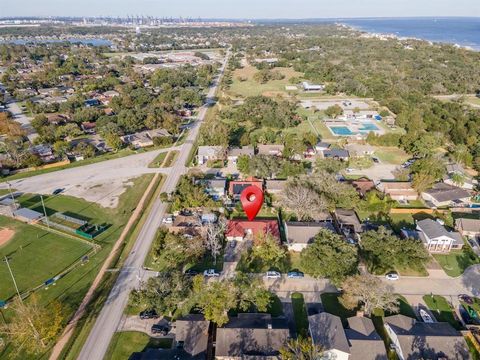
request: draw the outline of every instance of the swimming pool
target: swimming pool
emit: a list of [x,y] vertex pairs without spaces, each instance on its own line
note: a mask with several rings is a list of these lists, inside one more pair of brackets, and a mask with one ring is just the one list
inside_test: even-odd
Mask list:
[[351,135],[355,134],[347,127],[345,126],[330,126],[331,131],[336,135],[339,136],[344,136]]
[[371,123],[365,123],[367,124],[363,124],[363,125],[360,129],[359,127],[359,131],[377,131],[380,129],[377,126]]

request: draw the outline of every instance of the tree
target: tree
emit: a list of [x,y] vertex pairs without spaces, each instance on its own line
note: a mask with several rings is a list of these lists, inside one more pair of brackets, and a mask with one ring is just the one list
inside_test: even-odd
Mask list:
[[292,181],[287,184],[280,202],[286,208],[294,212],[298,218],[303,221],[306,220],[313,219],[317,213],[321,213],[328,209],[327,201],[316,191],[306,184],[296,181]]
[[86,158],[91,158],[95,156],[95,147],[92,145],[84,142],[80,142],[75,146],[74,151],[78,154]]
[[255,307],[255,311],[262,312],[266,312],[272,300],[272,294],[266,289],[262,280],[254,275],[242,273],[237,273],[236,277],[233,280],[237,294],[238,303],[237,307],[243,311],[249,311],[252,306]]
[[342,305],[348,309],[356,309],[360,303],[361,304],[366,315],[370,315],[376,309],[381,309],[388,312],[397,312],[399,303],[397,295],[394,294],[392,287],[385,284],[378,278],[372,275],[356,275],[349,277],[344,281],[342,286],[343,292],[340,301]]
[[319,172],[326,172],[331,174],[335,174],[347,168],[347,163],[342,161],[337,160],[330,158],[318,158],[316,161],[315,165],[315,169]]
[[324,358],[324,352],[321,346],[314,344],[312,340],[308,338],[300,337],[296,339],[289,339],[285,345],[280,350],[280,359],[285,360],[320,360]]
[[208,223],[205,227],[206,237],[205,241],[206,247],[211,253],[214,260],[214,264],[216,264],[217,258],[220,254],[223,247],[224,234],[226,225],[223,219],[219,219],[217,223]]
[[62,328],[63,319],[63,309],[61,305],[58,301],[51,302],[48,307],[40,305],[36,295],[32,295],[27,301],[23,301],[18,297],[12,302],[11,307],[12,317],[10,321],[4,324],[0,324],[0,333],[5,334],[8,340],[13,346],[17,354],[23,351],[33,355],[38,355],[46,351],[53,342]]
[[315,237],[314,242],[304,249],[300,255],[300,268],[306,273],[314,277],[322,277],[329,278],[335,283],[339,283],[347,276],[356,272],[357,268],[357,251],[355,246],[349,244],[340,236],[326,229],[321,229]]
[[273,266],[278,264],[286,257],[287,253],[285,249],[279,244],[279,240],[270,234],[268,233],[262,236],[258,236],[255,240],[255,243],[251,250],[250,257],[250,262],[257,260],[264,262]]
[[343,113],[343,111],[342,107],[337,104],[329,107],[325,110],[325,114],[329,117],[334,118],[334,119],[340,115],[344,114]]

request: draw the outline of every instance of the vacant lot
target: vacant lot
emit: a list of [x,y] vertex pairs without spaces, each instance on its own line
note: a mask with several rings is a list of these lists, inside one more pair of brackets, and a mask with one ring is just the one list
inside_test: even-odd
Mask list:
[[409,159],[409,155],[401,149],[394,147],[377,147],[375,151],[375,156],[380,159],[381,162],[397,165],[404,163],[405,161]]

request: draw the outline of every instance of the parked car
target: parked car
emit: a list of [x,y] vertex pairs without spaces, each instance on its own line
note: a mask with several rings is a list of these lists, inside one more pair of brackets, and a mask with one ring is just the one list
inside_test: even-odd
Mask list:
[[171,217],[167,217],[163,218],[162,222],[165,224],[172,224],[173,222],[173,218]]
[[204,271],[204,276],[209,277],[219,277],[220,275],[219,273],[214,270],[216,269],[209,269]]
[[458,300],[470,305],[473,304],[473,298],[468,295],[464,294],[460,294],[459,296],[458,294]]
[[266,274],[266,278],[269,279],[276,279],[281,278],[281,273],[276,271],[267,271]]
[[395,272],[392,272],[385,275],[386,279],[391,281],[395,281],[399,279],[399,275]]
[[420,316],[425,323],[434,323],[434,321],[430,315],[423,309],[420,309],[419,312]]
[[149,309],[142,311],[139,315],[141,320],[151,319],[155,319],[159,317],[159,316],[155,310],[153,309]]
[[57,188],[59,189],[55,189],[52,193],[53,195],[57,195],[61,193],[66,189],[63,188]]
[[185,275],[190,276],[194,276],[198,275],[198,271],[197,271],[190,269],[185,271]]
[[151,330],[152,334],[162,334],[160,335],[165,336],[168,334],[169,330],[168,326],[160,324],[154,324],[153,326],[152,324]]
[[290,271],[289,273],[288,271],[287,277],[290,278],[302,278],[304,277],[304,273],[303,273],[299,271]]

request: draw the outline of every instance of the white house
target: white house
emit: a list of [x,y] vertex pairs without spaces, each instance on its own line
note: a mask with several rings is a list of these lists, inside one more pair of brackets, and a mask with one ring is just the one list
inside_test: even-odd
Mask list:
[[432,188],[421,193],[421,197],[432,207],[438,207],[459,206],[471,203],[470,202],[471,195],[468,191],[461,188],[443,183],[436,183]]
[[304,91],[320,91],[324,90],[325,86],[321,84],[311,84],[308,82],[303,82],[302,84]]
[[241,148],[233,148],[229,149],[228,154],[228,161],[234,163],[232,164],[236,164],[239,156],[248,156],[250,157],[254,155],[254,148],[249,146],[245,146]]
[[203,165],[205,163],[210,160],[218,160],[223,158],[223,147],[221,146],[199,146],[198,149],[197,158],[197,162],[199,165]]
[[422,241],[429,252],[449,252],[453,249],[462,249],[464,242],[461,234],[457,232],[450,232],[446,230],[444,226],[437,221],[430,219],[425,219],[417,222],[417,228],[419,237]]

